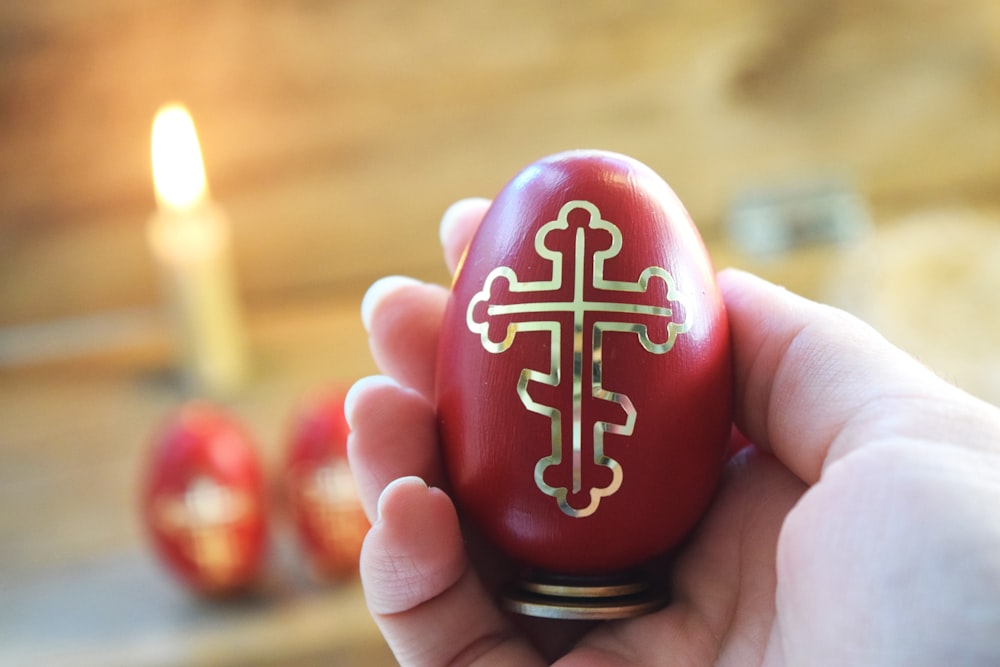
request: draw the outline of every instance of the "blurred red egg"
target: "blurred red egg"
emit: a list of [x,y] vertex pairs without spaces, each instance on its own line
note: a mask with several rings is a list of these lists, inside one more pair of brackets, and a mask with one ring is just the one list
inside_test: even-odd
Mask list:
[[339,390],[329,390],[305,401],[299,409],[292,426],[286,461],[286,475],[289,503],[298,538],[315,574],[321,578],[341,578],[356,575],[362,543],[369,527],[347,460],[347,441],[349,430],[344,414],[345,393]]
[[[495,545],[519,562],[544,573],[604,578],[640,565],[675,546],[689,533],[710,502],[728,453],[732,384],[728,320],[706,249],[687,212],[669,186],[648,167],[626,156],[596,151],[572,151],[537,161],[515,177],[497,196],[473,238],[455,278],[442,329],[437,376],[437,408],[446,469],[460,509]],[[603,588],[612,597],[625,590],[616,585]]]
[[219,408],[203,403],[193,403],[184,407],[168,421],[157,436],[148,463],[143,491],[143,518],[155,550],[161,560],[181,581],[194,590],[209,595],[227,594],[245,589],[254,583],[262,563],[266,542],[266,515],[263,476],[252,439],[234,418]]

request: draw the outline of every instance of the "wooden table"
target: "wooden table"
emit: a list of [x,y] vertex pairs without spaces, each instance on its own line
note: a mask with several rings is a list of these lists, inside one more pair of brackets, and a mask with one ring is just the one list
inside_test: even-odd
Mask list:
[[[365,609],[358,581],[322,585],[310,580],[280,509],[280,488],[273,488],[272,551],[261,592],[249,599],[217,604],[198,600],[174,584],[147,547],[138,518],[138,486],[150,440],[158,424],[185,399],[170,368],[170,350],[155,312],[139,315],[129,344],[104,354],[7,369],[0,373],[0,584],[0,665],[202,665],[301,664],[374,665],[395,663]],[[256,436],[266,467],[274,474],[283,454],[285,428],[297,397],[329,384],[345,384],[373,371],[358,313],[358,297],[299,302],[250,320],[255,366],[254,380],[228,404]]]

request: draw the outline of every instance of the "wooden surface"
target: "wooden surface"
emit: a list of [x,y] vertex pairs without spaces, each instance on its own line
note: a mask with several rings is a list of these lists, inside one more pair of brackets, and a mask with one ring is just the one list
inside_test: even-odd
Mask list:
[[483,0],[468,3],[380,1],[249,3],[233,0],[105,0],[83,3],[42,0],[4,5],[0,19],[0,325],[147,305],[157,301],[155,274],[143,234],[153,204],[148,135],[154,111],[169,99],[188,103],[200,131],[211,187],[233,218],[243,289],[254,304],[281,299],[291,291],[352,287],[388,272],[410,272],[441,279],[435,239],[436,218],[453,199],[471,195],[491,196],[520,167],[547,153],[580,146],[618,150],[644,160],[668,179],[708,234],[715,234],[732,198],[746,186],[816,173],[842,173],[876,204],[922,207],[944,202],[997,202],[1000,189],[1000,6],[992,0],[817,0],[801,3],[766,0],[603,1],[583,3]]
[[[195,602],[171,584],[148,553],[135,515],[136,483],[154,426],[189,396],[179,388],[144,227],[153,207],[148,144],[153,112],[169,99],[187,102],[198,126],[213,194],[230,214],[255,363],[254,381],[228,404],[257,435],[266,464],[273,469],[281,455],[286,421],[298,396],[329,383],[347,383],[374,370],[357,314],[363,289],[377,276],[399,272],[445,283],[436,237],[439,215],[457,197],[494,194],[524,164],[551,151],[587,146],[631,153],[663,174],[683,198],[707,238],[716,264],[747,267],[807,295],[852,309],[949,379],[1000,405],[1000,275],[1000,5],[992,0],[908,0],[534,3],[526,0],[453,3],[190,0],[37,0],[0,9],[0,665],[393,664],[353,585],[322,587],[309,582],[287,534],[280,530],[262,594],[241,604],[214,606]],[[843,176],[865,198],[876,225],[849,246],[806,247],[769,257],[744,254],[728,240],[724,223],[731,204],[745,188],[831,175]]]
[[374,371],[359,318],[357,298],[312,300],[307,306],[289,306],[249,319],[254,363],[253,382],[226,403],[254,436],[271,482],[271,553],[258,594],[248,599],[222,604],[201,602],[179,587],[152,556],[138,518],[138,490],[147,451],[158,425],[187,398],[171,366],[170,343],[155,326],[112,354],[79,355],[72,361],[8,369],[0,377],[0,665],[137,666],[148,665],[389,665],[395,663],[365,609],[357,581],[321,585],[311,580],[290,531],[278,479],[291,416],[298,399],[322,387],[345,384]]

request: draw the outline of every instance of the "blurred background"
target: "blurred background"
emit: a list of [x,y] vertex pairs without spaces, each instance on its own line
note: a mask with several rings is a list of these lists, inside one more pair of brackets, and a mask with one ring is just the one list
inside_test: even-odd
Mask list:
[[447,284],[436,232],[441,213],[455,198],[494,195],[520,168],[548,153],[585,146],[624,152],[650,165],[673,186],[700,228],[717,267],[740,266],[861,316],[947,378],[989,401],[1000,404],[1000,4],[990,0],[716,0],[551,2],[437,1],[38,0],[0,5],[0,664],[132,665],[271,664],[394,664],[366,613],[358,583],[316,584],[304,572],[289,534],[278,525],[264,593],[238,604],[206,604],[177,587],[147,551],[138,517],[139,475],[155,429],[174,408],[206,392],[182,381],[160,264],[147,237],[157,203],[151,175],[149,130],[158,107],[173,100],[186,103],[197,127],[213,201],[226,211],[251,369],[249,379],[222,401],[254,434],[268,470],[280,468],[293,407],[308,392],[375,372],[357,312],[365,288],[381,275],[401,273]]

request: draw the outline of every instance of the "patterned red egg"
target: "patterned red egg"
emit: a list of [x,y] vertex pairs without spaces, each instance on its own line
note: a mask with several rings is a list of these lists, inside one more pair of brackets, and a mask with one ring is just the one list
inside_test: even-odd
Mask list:
[[354,575],[357,571],[362,543],[369,528],[347,461],[346,447],[349,430],[344,414],[344,392],[330,389],[304,402],[294,421],[287,456],[287,482],[289,503],[299,540],[317,576],[337,578]]
[[226,594],[245,589],[254,582],[263,560],[266,538],[266,518],[263,477],[252,440],[235,419],[220,409],[204,403],[193,403],[184,407],[168,421],[156,440],[148,465],[143,492],[143,517],[156,552],[171,571],[193,590],[210,595]]
[[727,317],[706,249],[687,212],[669,186],[651,169],[628,157],[599,151],[573,151],[552,156],[528,166],[501,191],[486,214],[455,277],[441,335],[437,380],[437,405],[443,454],[453,493],[462,511],[493,543],[517,561],[541,571],[566,575],[608,575],[640,565],[682,541],[699,519],[712,496],[726,458],[731,422],[731,358]]

